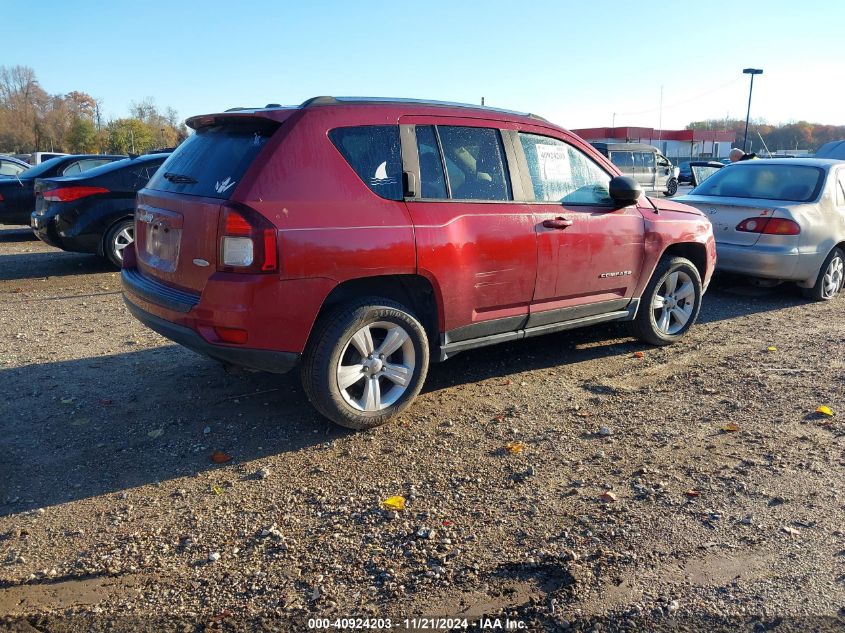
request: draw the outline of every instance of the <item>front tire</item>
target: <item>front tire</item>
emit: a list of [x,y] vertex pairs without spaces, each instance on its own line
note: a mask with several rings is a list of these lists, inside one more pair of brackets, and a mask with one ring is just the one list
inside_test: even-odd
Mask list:
[[668,198],[676,194],[678,189],[679,184],[677,178],[671,178],[667,183],[667,188],[665,194]]
[[369,429],[383,424],[406,409],[418,394],[427,374],[429,359],[428,339],[422,325],[405,307],[396,302],[375,297],[369,297],[334,309],[320,320],[305,351],[301,375],[303,386],[310,401],[320,413],[339,425],[356,430]]
[[661,346],[671,344],[682,338],[696,320],[700,309],[702,297],[702,283],[698,270],[688,259],[681,257],[664,257],[658,264],[641,299],[637,315],[633,321],[629,322],[629,330],[634,337],[651,344]]
[[103,240],[103,253],[115,267],[121,268],[123,259],[123,250],[128,246],[134,242],[134,220],[130,219],[125,219],[117,222],[110,227],[106,233]]
[[825,301],[833,299],[843,287],[843,278],[845,278],[845,254],[839,247],[835,247],[828,255],[821,267],[819,273],[816,283],[813,287],[802,289],[804,296],[810,299],[818,301]]

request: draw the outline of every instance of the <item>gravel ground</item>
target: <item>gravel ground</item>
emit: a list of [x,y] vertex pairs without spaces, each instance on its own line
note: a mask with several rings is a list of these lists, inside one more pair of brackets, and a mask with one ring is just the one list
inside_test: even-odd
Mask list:
[[[732,278],[717,278],[706,296],[699,323],[681,343],[661,350],[636,343],[617,326],[599,327],[468,352],[433,367],[419,400],[400,420],[370,432],[348,433],[316,415],[306,401],[296,375],[226,374],[217,363],[172,344],[134,321],[122,306],[118,275],[94,257],[53,251],[22,230],[4,229],[0,239],[0,630],[309,630],[308,618],[390,618],[394,629],[443,630],[423,617],[447,616],[514,630],[841,630],[845,625],[845,423],[843,298],[823,304],[805,302],[795,288],[759,289]],[[394,495],[407,499],[404,511],[385,510],[381,502]],[[833,418],[814,413],[819,405],[831,407]]]

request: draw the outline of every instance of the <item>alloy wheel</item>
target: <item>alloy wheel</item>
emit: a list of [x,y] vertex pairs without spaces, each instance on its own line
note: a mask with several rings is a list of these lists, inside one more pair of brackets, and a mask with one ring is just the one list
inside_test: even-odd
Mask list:
[[692,316],[695,305],[695,286],[690,276],[682,271],[676,271],[669,274],[655,292],[652,302],[652,308],[657,329],[665,335],[675,335],[683,329]]
[[400,399],[411,383],[416,366],[416,354],[411,336],[401,325],[386,321],[379,321],[365,325],[355,332],[343,349],[336,370],[337,385],[344,400],[349,406],[359,411],[373,412],[385,409]]
[[122,261],[123,257],[123,250],[128,246],[134,242],[134,227],[130,225],[123,228],[120,231],[116,232],[112,240],[112,250],[115,256],[118,260]]

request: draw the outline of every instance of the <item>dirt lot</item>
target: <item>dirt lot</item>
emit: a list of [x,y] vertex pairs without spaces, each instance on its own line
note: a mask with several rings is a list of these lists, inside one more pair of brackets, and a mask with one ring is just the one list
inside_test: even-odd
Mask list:
[[[95,258],[51,250],[20,229],[0,233],[0,630],[309,630],[309,618],[390,617],[393,628],[440,629],[439,623],[409,619],[451,615],[479,628],[483,614],[526,630],[841,630],[845,625],[845,457],[844,298],[825,304],[807,303],[794,288],[759,289],[720,277],[706,296],[699,323],[682,343],[662,350],[639,345],[613,325],[465,353],[433,368],[419,400],[400,421],[370,432],[353,434],[329,424],[310,409],[296,376],[227,375],[217,363],[171,344],[132,319],[122,306],[118,275]],[[408,499],[404,512],[386,512],[380,502],[396,494]],[[211,461],[215,450],[232,457],[226,464]],[[832,408],[833,418],[813,413],[820,404]],[[508,442],[523,442],[521,452],[507,452]]]

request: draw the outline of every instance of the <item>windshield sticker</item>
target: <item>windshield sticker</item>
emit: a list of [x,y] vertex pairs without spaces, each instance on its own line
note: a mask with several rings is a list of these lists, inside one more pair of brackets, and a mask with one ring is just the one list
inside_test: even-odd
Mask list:
[[571,172],[568,153],[565,147],[556,145],[538,144],[535,147],[537,154],[541,177],[545,180],[562,182],[571,180]]
[[236,181],[232,181],[230,177],[227,177],[223,182],[217,181],[215,188],[216,192],[220,194],[225,193],[229,189],[236,184]]

